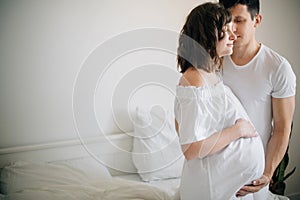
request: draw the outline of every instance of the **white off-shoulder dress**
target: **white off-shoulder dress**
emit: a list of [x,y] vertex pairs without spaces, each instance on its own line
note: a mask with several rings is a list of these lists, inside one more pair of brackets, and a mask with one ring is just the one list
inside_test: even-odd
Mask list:
[[[242,138],[232,142],[222,150],[214,154],[201,158],[185,161],[181,181],[180,192],[181,200],[223,200],[236,199],[235,194],[241,187],[260,177],[263,173],[265,160],[263,146],[260,137]],[[234,124],[236,120],[240,118],[249,119],[242,105],[229,88],[221,82],[215,85],[199,87],[187,86],[177,86],[176,90],[175,109],[175,117],[179,125],[179,136],[180,144],[187,144],[202,140],[219,131]],[[261,197],[266,195],[267,190],[261,190]],[[253,199],[250,194],[247,199]]]

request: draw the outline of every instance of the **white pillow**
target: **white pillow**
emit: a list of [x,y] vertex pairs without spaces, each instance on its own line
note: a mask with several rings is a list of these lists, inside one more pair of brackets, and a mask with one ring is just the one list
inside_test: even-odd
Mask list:
[[139,174],[143,181],[148,181],[180,177],[181,175],[184,159],[181,150],[177,134],[175,130],[174,119],[173,113],[168,110],[164,110],[157,106],[150,109],[136,108],[136,116],[134,122],[134,137],[132,155],[133,162]]

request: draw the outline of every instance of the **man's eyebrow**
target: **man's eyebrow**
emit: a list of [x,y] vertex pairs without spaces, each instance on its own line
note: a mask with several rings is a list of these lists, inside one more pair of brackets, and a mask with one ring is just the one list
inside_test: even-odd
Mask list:
[[234,19],[244,19],[246,17],[240,16],[234,16]]

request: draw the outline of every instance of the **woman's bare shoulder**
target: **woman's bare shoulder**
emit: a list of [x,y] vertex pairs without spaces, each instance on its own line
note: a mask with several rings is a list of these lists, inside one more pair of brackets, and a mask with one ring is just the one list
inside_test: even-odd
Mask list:
[[179,85],[182,86],[191,86],[200,87],[204,85],[204,79],[203,75],[199,70],[195,69],[190,69],[192,70],[186,70],[188,71],[184,72],[179,81]]

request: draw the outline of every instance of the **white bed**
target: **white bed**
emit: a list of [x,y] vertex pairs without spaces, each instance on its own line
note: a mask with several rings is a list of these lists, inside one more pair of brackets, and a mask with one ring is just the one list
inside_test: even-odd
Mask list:
[[[183,158],[179,156],[171,165],[165,163],[165,168],[158,170],[154,170],[150,173],[142,173],[150,169],[149,166],[156,168],[157,163],[168,162],[168,157],[173,157],[166,148],[153,153],[148,153],[150,156],[146,157],[139,154],[135,154],[135,152],[144,152],[143,147],[152,152],[152,148],[157,149],[159,145],[166,146],[162,141],[166,141],[171,149],[172,153],[178,151],[174,149],[177,144],[175,140],[168,141],[168,138],[161,138],[159,135],[167,136],[166,130],[159,130],[164,133],[158,135],[160,142],[151,140],[146,142],[142,140],[132,140],[134,133],[126,134],[122,133],[91,138],[82,138],[73,140],[42,144],[7,148],[0,149],[0,166],[1,170],[0,189],[0,198],[4,200],[27,200],[31,199],[56,200],[77,200],[102,199],[106,200],[141,199],[179,200],[179,194],[178,190],[180,182],[180,175]],[[271,194],[269,200],[282,199],[286,200],[288,198],[276,196]]]
[[[56,200],[111,199],[115,200],[132,199],[144,199],[179,200],[178,188],[180,183],[180,178],[174,178],[154,180],[146,182],[142,181],[132,160],[131,154],[133,141],[131,136],[122,133],[111,135],[107,137],[101,137],[78,140],[63,141],[52,143],[0,149],[0,157],[1,177],[0,181],[1,191],[0,199],[27,200],[31,199]],[[275,196],[270,194],[270,199],[287,199],[287,198]]]
[[[166,192],[169,197],[174,200],[178,200],[180,199],[179,194],[179,190],[178,190],[180,183],[180,178],[172,178],[170,179],[165,179],[154,181],[146,182],[150,185],[159,188],[165,192]],[[127,175],[122,175],[117,177],[123,179],[128,180],[137,181],[141,182],[142,180],[138,174],[131,174]]]
[[116,134],[108,137],[103,137],[66,141],[36,145],[0,149],[1,179],[0,178],[1,193],[1,199],[41,199],[45,200],[50,199],[62,200],[73,199],[157,199],[177,199],[175,195],[178,190],[179,179],[172,179],[147,183],[143,182],[136,173],[136,169],[133,164],[130,153],[132,148],[132,137],[125,134]]

